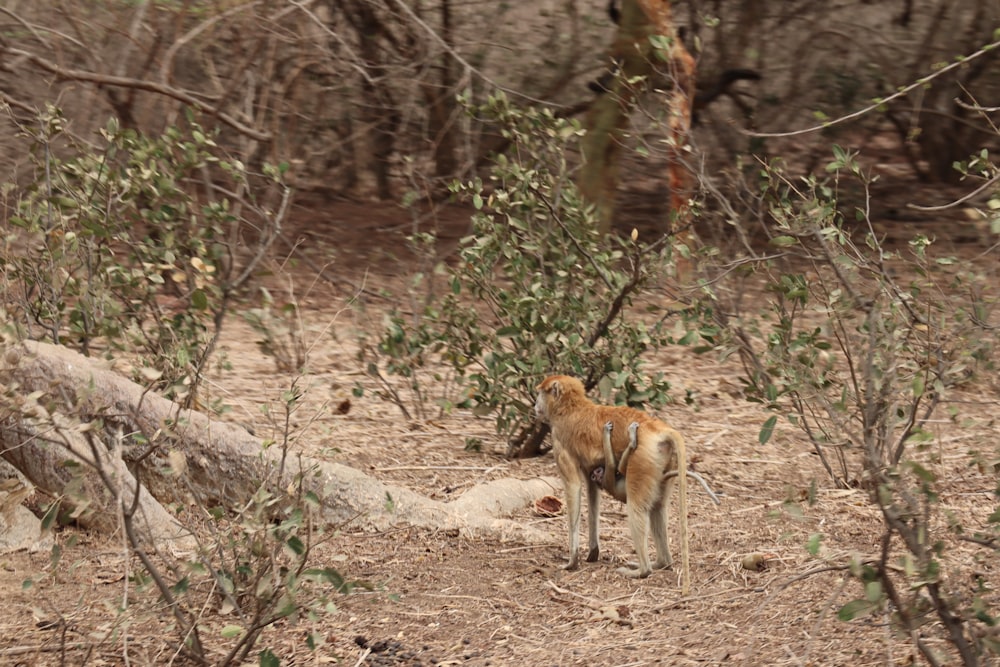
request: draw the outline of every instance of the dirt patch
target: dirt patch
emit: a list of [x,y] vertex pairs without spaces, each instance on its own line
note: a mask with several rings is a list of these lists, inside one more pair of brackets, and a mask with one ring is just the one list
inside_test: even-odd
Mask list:
[[[375,587],[334,598],[335,607],[322,617],[289,619],[266,631],[263,640],[288,665],[782,665],[879,665],[921,662],[907,641],[887,629],[884,615],[844,624],[835,618],[837,608],[859,595],[858,585],[839,566],[849,557],[877,554],[880,520],[860,491],[833,490],[809,445],[795,431],[781,427],[765,446],[756,437],[766,413],[740,399],[736,365],[668,348],[651,365],[667,371],[680,397],[689,391],[695,402],[670,406],[660,414],[686,434],[694,466],[724,498],[718,508],[693,484],[691,488],[692,596],[680,598],[677,572],[663,570],[642,581],[624,580],[614,567],[633,558],[621,504],[604,499],[601,560],[570,573],[560,568],[566,559],[566,517],[543,517],[527,506],[513,517],[552,535],[542,547],[497,539],[469,540],[448,532],[400,527],[378,533],[362,532],[347,524],[336,539],[318,548],[319,561]],[[402,210],[316,202],[302,231],[290,236],[302,251],[284,266],[294,282],[311,336],[310,373],[295,380],[304,397],[291,419],[296,449],[316,457],[352,465],[377,478],[446,501],[488,480],[554,475],[552,459],[507,461],[490,423],[461,412],[407,422],[395,407],[379,399],[356,360],[356,330],[371,323],[347,307],[359,283],[400,288],[410,269],[402,236],[411,224]],[[123,555],[120,541],[67,531],[58,534],[62,560],[54,567],[49,553],[17,553],[0,558],[0,587],[7,610],[0,620],[0,664],[122,665],[160,665],[175,659],[171,621],[152,591],[127,584],[137,565]],[[995,478],[967,465],[968,450],[994,451],[1000,432],[996,381],[985,378],[950,397],[965,419],[960,429],[947,417],[936,423],[936,456],[947,479],[940,501],[971,531],[986,524]],[[228,418],[250,425],[260,438],[276,437],[282,430],[281,395],[294,382],[257,349],[254,332],[234,317],[228,326],[221,350],[233,368],[210,377],[210,396],[234,407]],[[208,608],[202,620],[208,645],[224,646],[219,633],[234,619]],[[457,240],[467,219],[453,210],[440,225]],[[744,555],[756,552],[768,555],[765,569],[750,572],[740,565]],[[824,535],[817,557],[804,546],[815,532]],[[955,545],[952,558],[972,558],[976,549]],[[324,639],[316,651],[308,650],[305,639],[311,631]],[[320,266],[330,280],[321,287],[311,266]],[[483,442],[483,451],[466,451],[469,438]],[[807,502],[812,483],[818,486],[813,504]],[[351,285],[340,293],[328,285]],[[127,593],[128,612],[119,611]]]

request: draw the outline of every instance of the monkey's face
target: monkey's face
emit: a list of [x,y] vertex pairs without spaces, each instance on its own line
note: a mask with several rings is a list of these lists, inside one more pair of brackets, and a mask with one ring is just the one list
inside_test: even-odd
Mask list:
[[585,394],[582,384],[574,378],[561,375],[554,375],[546,378],[536,387],[537,395],[535,406],[535,412],[538,418],[545,423],[549,423],[552,412],[552,406],[556,406],[567,392],[575,392],[581,395]]
[[540,421],[545,423],[549,423],[550,408],[551,402],[558,399],[561,385],[557,376],[549,376],[536,387],[537,395],[535,406],[535,412]]
[[604,466],[599,466],[594,468],[590,475],[590,479],[599,486],[603,486],[604,482],[605,470]]

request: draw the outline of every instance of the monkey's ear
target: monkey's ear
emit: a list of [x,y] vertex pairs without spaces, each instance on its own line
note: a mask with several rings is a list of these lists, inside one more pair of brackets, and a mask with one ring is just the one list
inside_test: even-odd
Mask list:
[[562,388],[561,384],[557,379],[551,382],[549,389],[551,393],[555,396],[560,396],[562,392]]

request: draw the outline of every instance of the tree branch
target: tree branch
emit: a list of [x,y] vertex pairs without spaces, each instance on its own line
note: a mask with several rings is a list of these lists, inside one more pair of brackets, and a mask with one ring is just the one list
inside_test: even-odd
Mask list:
[[47,61],[32,53],[19,49],[7,49],[6,54],[21,56],[42,69],[64,80],[81,81],[102,85],[129,88],[156,93],[179,101],[209,115],[214,116],[224,123],[242,134],[259,141],[271,141],[272,135],[268,132],[264,132],[247,125],[228,114],[195,97],[186,91],[164,84],[126,77],[107,75],[82,70],[62,68]]

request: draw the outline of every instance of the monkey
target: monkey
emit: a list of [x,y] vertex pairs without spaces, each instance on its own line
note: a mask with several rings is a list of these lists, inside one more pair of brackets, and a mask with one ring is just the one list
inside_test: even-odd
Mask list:
[[[617,572],[632,578],[646,578],[655,569],[670,568],[674,562],[669,550],[667,505],[675,483],[678,488],[678,505],[682,569],[682,594],[687,595],[690,585],[687,515],[687,485],[685,444],[681,434],[662,421],[634,408],[597,405],[588,399],[583,385],[578,379],[563,375],[553,375],[544,379],[537,387],[535,410],[538,417],[551,426],[557,468],[564,485],[569,529],[569,561],[565,569],[574,570],[579,567],[579,534],[582,490],[586,481],[588,506],[588,563],[598,560],[600,552],[598,531],[600,487],[589,475],[596,467],[607,462],[600,432],[602,423],[612,421],[612,432],[607,432],[613,448],[623,452],[628,445],[622,436],[616,444],[611,436],[631,422],[637,422],[636,445],[628,460],[628,469],[624,479],[628,524],[638,561],[638,568],[622,567]],[[651,527],[657,553],[656,560],[651,566],[647,546],[647,537]]]
[[[630,422],[629,427],[629,442],[616,468],[614,461],[614,456],[610,436],[613,430],[613,422],[609,421],[605,424],[602,442],[605,454],[605,464],[597,467],[591,473],[591,479],[612,496],[623,503],[627,498],[624,478],[628,458],[637,446],[637,433],[639,426],[639,422]],[[721,505],[721,501],[718,496],[700,474],[692,470],[686,470],[686,474],[700,483],[715,505]],[[613,486],[608,484],[605,469],[616,469]],[[665,477],[678,475],[677,470],[665,472]]]
[[[626,492],[625,475],[628,460],[637,445],[637,431],[639,426],[638,422],[632,421],[628,427],[629,441],[619,462],[615,465],[615,458],[611,443],[611,434],[613,430],[613,422],[609,421],[604,424],[602,441],[605,459],[604,465],[594,469],[591,474],[591,480],[595,482],[613,497],[622,502],[626,502],[627,496]],[[613,474],[606,472],[614,470]]]

